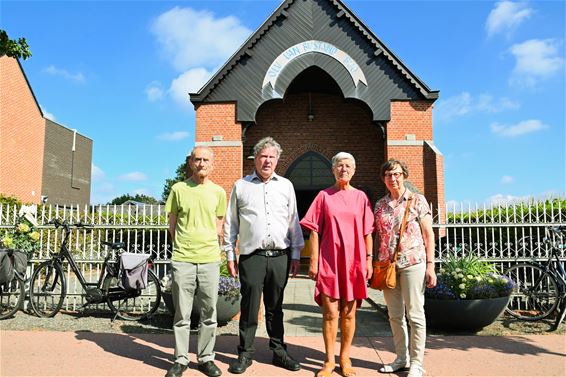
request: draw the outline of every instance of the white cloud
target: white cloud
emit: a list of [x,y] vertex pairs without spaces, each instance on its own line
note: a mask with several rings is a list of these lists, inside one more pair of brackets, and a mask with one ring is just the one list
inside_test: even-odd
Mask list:
[[92,163],[91,172],[91,179],[93,182],[97,182],[101,181],[105,178],[105,174],[103,170],[99,167],[93,164]]
[[184,8],[176,7],[157,17],[151,27],[151,31],[155,34],[166,58],[172,60],[172,64],[177,70],[182,71],[199,66],[216,66],[225,62],[230,55],[242,44],[252,31],[242,25],[239,19],[233,16],[218,18],[212,12],[205,10],[195,10],[188,7]]
[[439,119],[444,120],[450,120],[459,117],[476,113],[496,113],[508,110],[514,110],[520,107],[519,103],[506,97],[495,98],[489,94],[481,94],[474,97],[468,92],[462,92],[462,93],[444,100],[439,100],[435,106],[435,112]]
[[44,69],[43,71],[48,74],[55,76],[60,76],[68,80],[78,83],[83,83],[86,81],[84,76],[81,72],[75,73],[71,73],[67,70],[58,68],[53,65],[50,65],[50,66]]
[[120,176],[120,180],[134,182],[147,180],[147,176],[143,173],[139,172],[129,172],[131,173],[124,174]]
[[175,101],[183,107],[192,109],[193,107],[192,103],[190,102],[188,93],[197,92],[210,78],[212,73],[204,68],[194,68],[183,73],[173,80],[168,92]]
[[533,197],[529,196],[518,196],[501,194],[497,194],[488,198],[487,203],[487,204],[495,206],[499,205],[504,206],[509,204],[528,201],[528,200]]
[[516,63],[509,81],[511,85],[530,87],[534,86],[541,80],[546,79],[561,71],[564,64],[564,59],[559,55],[558,42],[553,39],[547,39],[543,40],[537,39],[531,39],[519,44],[514,45],[508,50],[516,57]]
[[162,99],[163,95],[163,90],[159,81],[153,81],[146,87],[145,91],[147,98],[150,102],[154,102]]
[[189,136],[189,132],[183,131],[174,131],[176,132],[165,133],[158,135],[157,138],[161,140],[170,141],[177,141],[182,140],[188,137]]
[[487,19],[485,27],[488,35],[489,36],[499,33],[505,32],[508,36],[524,21],[533,15],[534,11],[524,2],[517,2],[503,1],[495,4]]
[[51,113],[47,111],[44,107],[40,105],[41,110],[43,114],[44,118],[48,119],[55,122],[56,121],[56,117]]
[[508,175],[504,175],[503,177],[502,175],[500,182],[503,184],[509,184],[514,182],[514,177]]
[[526,134],[541,131],[548,128],[549,126],[536,119],[530,119],[511,125],[500,124],[496,122],[492,123],[490,126],[492,133],[497,134],[504,137],[517,137]]

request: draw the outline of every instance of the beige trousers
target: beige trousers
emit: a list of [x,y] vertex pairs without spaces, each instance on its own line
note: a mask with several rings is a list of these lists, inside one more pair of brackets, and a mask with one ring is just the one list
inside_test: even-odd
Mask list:
[[[410,360],[410,363],[418,365],[422,367],[423,363],[426,337],[426,324],[424,308],[424,296],[426,263],[421,263],[402,269],[397,269],[397,283],[396,288],[383,290],[385,300],[387,305],[390,325],[392,331],[395,349],[398,359],[405,360]],[[408,333],[407,320],[410,327],[410,339]]]

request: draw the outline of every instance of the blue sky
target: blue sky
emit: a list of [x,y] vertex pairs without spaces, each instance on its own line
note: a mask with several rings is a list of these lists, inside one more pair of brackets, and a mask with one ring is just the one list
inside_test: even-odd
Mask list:
[[[5,1],[0,2],[0,26],[13,38],[26,37],[34,56],[22,64],[45,116],[94,140],[91,202],[104,203],[124,193],[142,193],[160,198],[165,179],[174,176],[174,171],[194,144],[195,115],[186,93],[196,91],[263,22],[279,5],[281,1]],[[565,194],[565,145],[565,1],[490,2],[486,1],[345,1],[346,5],[417,75],[431,88],[441,90],[433,112],[435,144],[445,157],[445,186],[447,202],[486,203],[530,197]]]

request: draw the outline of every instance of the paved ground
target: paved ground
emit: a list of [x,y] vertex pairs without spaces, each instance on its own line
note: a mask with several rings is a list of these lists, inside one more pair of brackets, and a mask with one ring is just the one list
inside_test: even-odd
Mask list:
[[[0,376],[163,376],[172,363],[173,339],[169,329],[167,333],[136,333],[130,326],[126,332],[104,332],[76,328],[71,331],[42,331],[41,326],[35,326],[22,331],[9,330],[8,322],[0,323]],[[474,336],[429,335],[425,359],[426,376],[566,376],[566,337],[561,335]],[[288,372],[271,365],[271,354],[262,322],[256,343],[257,351],[254,363],[245,374],[251,376],[313,376],[324,358],[320,311],[313,301],[313,282],[306,279],[291,279],[288,285],[285,302],[286,338],[290,353],[304,366],[300,372]],[[378,367],[394,358],[389,327],[384,314],[379,309],[383,309],[383,301],[379,292],[372,290],[370,299],[363,304],[358,314],[356,335],[352,357],[353,365],[357,368],[358,376],[379,376]],[[217,363],[225,375],[230,375],[227,371],[228,366],[234,359],[238,338],[227,331],[217,338]],[[184,376],[201,376],[193,362]],[[406,376],[405,372],[389,376]],[[197,348],[193,341],[191,351]],[[17,316],[27,316],[24,312]],[[104,317],[99,321],[109,321]],[[339,375],[337,368],[335,376]]]

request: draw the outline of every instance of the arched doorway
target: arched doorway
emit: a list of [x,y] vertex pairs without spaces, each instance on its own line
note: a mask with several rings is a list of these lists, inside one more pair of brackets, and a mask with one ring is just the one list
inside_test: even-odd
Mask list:
[[285,175],[293,184],[295,189],[297,200],[297,206],[300,219],[305,215],[312,202],[320,190],[331,186],[335,180],[332,174],[330,161],[317,152],[309,151],[296,159],[289,167]]

